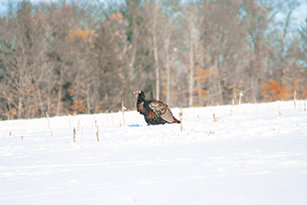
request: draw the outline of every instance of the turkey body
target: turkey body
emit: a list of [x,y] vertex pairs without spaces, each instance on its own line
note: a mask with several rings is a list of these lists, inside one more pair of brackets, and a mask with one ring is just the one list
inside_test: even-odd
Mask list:
[[143,91],[137,91],[134,93],[138,94],[137,104],[136,104],[138,112],[140,112],[140,114],[144,115],[145,121],[149,124],[153,125],[169,123],[180,123],[180,121],[176,119],[173,115],[171,111],[165,103],[160,101],[154,100],[145,100],[145,95]]

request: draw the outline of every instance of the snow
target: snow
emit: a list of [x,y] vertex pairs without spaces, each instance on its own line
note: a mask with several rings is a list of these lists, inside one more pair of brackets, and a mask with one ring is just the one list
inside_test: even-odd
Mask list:
[[[0,122],[0,204],[147,204],[258,204],[307,204],[307,113],[304,109],[304,101],[297,101],[295,109],[292,101],[255,104],[247,104],[183,109],[183,129],[181,133],[179,124],[147,126],[143,117],[135,111],[125,112],[125,126],[122,113],[68,116],[50,118],[50,130],[46,118],[37,119],[5,121]],[[172,108],[173,114],[178,118],[179,108]],[[99,129],[99,142],[97,142],[95,120]],[[76,130],[76,142],[73,142],[73,126]],[[213,113],[218,120],[213,122]]]

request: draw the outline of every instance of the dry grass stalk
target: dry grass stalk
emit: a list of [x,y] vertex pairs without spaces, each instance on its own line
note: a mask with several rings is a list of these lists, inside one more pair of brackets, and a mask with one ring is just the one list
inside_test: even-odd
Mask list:
[[242,90],[239,95],[239,106],[241,103],[241,101],[243,94]]
[[210,134],[214,134],[214,132],[210,131],[209,130],[208,137]]
[[280,111],[278,106],[278,115],[281,116],[283,115]]
[[53,136],[53,132],[51,131],[49,117],[47,110],[46,113],[48,123],[48,127],[51,133],[51,136]]
[[76,130],[77,129],[73,128],[73,142],[76,142]]
[[179,117],[180,119],[180,130],[182,133],[183,129],[182,121],[183,119],[183,114],[182,107],[180,107]]
[[296,97],[297,93],[296,95],[296,90],[294,90],[294,109],[296,109]]
[[96,130],[96,133],[97,141],[99,141],[99,129],[97,124],[97,120],[95,120],[95,124],[97,132]]
[[218,118],[216,118],[215,114],[213,114],[213,121],[216,122],[220,119]]
[[124,107],[124,101],[122,101],[122,106],[123,120],[123,125],[125,125],[125,117],[124,112],[126,109],[126,107]]

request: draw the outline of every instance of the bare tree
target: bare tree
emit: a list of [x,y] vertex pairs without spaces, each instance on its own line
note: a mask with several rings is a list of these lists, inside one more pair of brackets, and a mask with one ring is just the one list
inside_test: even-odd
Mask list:
[[[139,89],[144,90],[150,98],[165,100],[171,106],[196,106],[228,103],[242,91],[244,95],[243,101],[289,99],[295,90],[299,97],[306,98],[306,75],[304,71],[306,66],[306,25],[302,24],[299,29],[293,26],[294,10],[300,5],[298,0],[285,1],[239,0],[217,0],[183,1],[129,0],[119,3],[111,1],[103,2],[72,1],[69,5],[64,1],[56,3],[33,3],[26,1],[20,1],[14,6],[11,0],[12,11],[0,19],[0,100],[1,118],[22,118],[43,116],[47,110],[50,116],[67,114],[68,112],[85,113],[93,113],[108,109],[119,110],[122,100],[129,109],[136,107],[132,91]],[[282,18],[276,18],[277,13],[281,14]]]
[[9,17],[1,30],[4,31],[3,36],[8,43],[11,50],[6,52],[1,52],[1,59],[3,62],[6,75],[2,75],[6,79],[5,83],[11,85],[10,98],[8,95],[4,95],[9,102],[18,110],[18,118],[22,118],[22,113],[31,109],[35,110],[36,104],[35,100],[36,95],[35,93],[43,79],[47,71],[46,68],[46,63],[47,59],[44,54],[47,49],[48,28],[45,24],[45,19],[42,13],[38,10],[35,10],[36,14],[33,16],[33,6],[29,3],[24,2],[20,4],[20,8],[16,17]]
[[266,36],[269,28],[270,23],[272,23],[273,18],[276,14],[276,12],[272,12],[272,5],[259,4],[259,3],[252,1],[247,1],[247,0],[243,2],[244,15],[242,17],[244,24],[244,28],[246,29],[249,46],[252,52],[251,55],[251,59],[249,59],[249,64],[247,70],[248,76],[250,80],[250,85],[251,97],[255,103],[261,94],[260,91],[260,82],[263,74],[264,64],[264,60],[266,56],[268,51],[267,46],[268,44]]
[[160,98],[160,69],[160,65],[159,48],[161,48],[160,44],[161,40],[161,34],[163,33],[158,32],[161,30],[162,18],[162,9],[160,5],[153,0],[148,2],[148,3],[144,5],[144,11],[143,15],[147,22],[147,28],[151,35],[151,42],[153,54],[155,65],[155,97],[158,101]]
[[186,30],[186,42],[187,42],[189,46],[188,47],[189,52],[188,56],[188,65],[189,75],[188,80],[189,78],[189,84],[188,93],[189,99],[188,106],[191,107],[193,106],[193,102],[195,89],[194,84],[195,86],[195,58],[196,60],[195,54],[197,51],[195,50],[195,46],[198,42],[199,44],[200,36],[199,37],[200,30],[200,26],[202,23],[204,19],[201,13],[200,7],[196,4],[194,3],[190,3],[189,6],[184,7],[184,17],[183,24]]

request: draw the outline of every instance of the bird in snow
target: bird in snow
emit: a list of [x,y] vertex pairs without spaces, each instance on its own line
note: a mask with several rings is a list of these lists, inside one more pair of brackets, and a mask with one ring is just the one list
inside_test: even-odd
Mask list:
[[175,118],[172,113],[168,106],[163,102],[151,99],[152,100],[145,100],[145,93],[141,90],[133,92],[138,95],[136,106],[137,106],[137,111],[141,113],[140,114],[144,115],[145,121],[149,124],[153,125],[169,123],[180,123],[180,121]]

